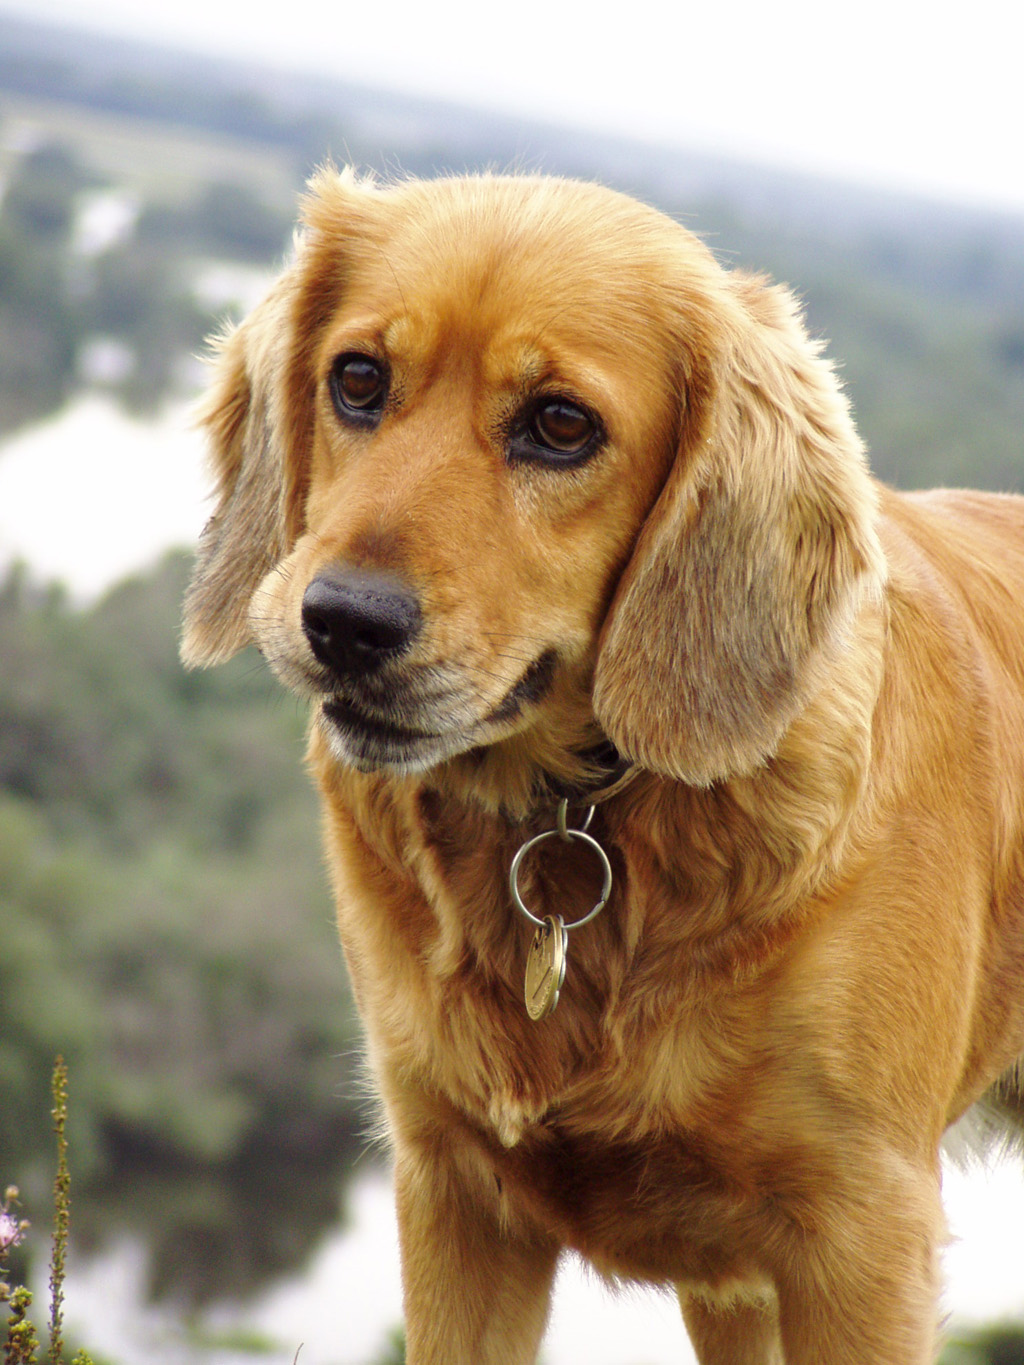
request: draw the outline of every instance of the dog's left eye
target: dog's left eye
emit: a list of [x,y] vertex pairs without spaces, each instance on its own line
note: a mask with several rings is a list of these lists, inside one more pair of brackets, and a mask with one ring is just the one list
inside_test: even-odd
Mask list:
[[332,366],[329,382],[332,401],[339,418],[359,425],[374,424],[379,419],[387,394],[387,375],[381,363],[366,355],[348,353],[337,357]]

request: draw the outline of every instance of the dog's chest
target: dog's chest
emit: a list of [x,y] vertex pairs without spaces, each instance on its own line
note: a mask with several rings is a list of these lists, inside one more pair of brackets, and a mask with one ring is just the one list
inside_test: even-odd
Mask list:
[[[653,994],[643,977],[648,957],[664,964],[665,944],[649,946],[637,927],[647,918],[638,881],[603,830],[615,876],[606,906],[597,917],[565,935],[565,978],[552,1013],[537,1019],[531,1009],[530,947],[543,932],[515,906],[509,872],[524,835],[488,828],[465,812],[420,800],[412,819],[390,842],[405,849],[401,864],[348,841],[339,918],[360,1005],[380,1064],[442,1098],[508,1149],[517,1145],[531,1128],[571,1105],[608,1118],[610,1104],[651,1113],[666,1068],[637,1054],[636,1038],[651,1036],[641,1006]],[[559,917],[570,925],[586,916],[602,889],[601,867],[590,848],[552,839],[541,845],[527,860],[517,888],[535,918]],[[677,1020],[675,1030],[690,1053],[699,1045],[698,1030]],[[693,1069],[681,1057],[678,1077]],[[681,974],[674,971],[674,994],[680,993]]]
[[[377,859],[349,883],[356,895],[342,898],[342,929],[376,1065],[391,1105],[396,1136],[422,1112],[449,1126],[493,1174],[486,1183],[610,1273],[657,1277],[708,1275],[711,1261],[731,1275],[735,1258],[723,1245],[721,1229],[734,1223],[754,1196],[719,1168],[717,1154],[730,1135],[707,1130],[704,1099],[721,1084],[722,1063],[705,1007],[687,1010],[681,974],[675,973],[672,1006],[657,1024],[650,1015],[650,979],[665,966],[623,928],[630,914],[643,919],[646,907],[623,903],[631,881],[620,860],[616,894],[598,919],[570,935],[565,982],[555,1011],[536,1021],[527,1011],[525,978],[534,927],[518,913],[508,897],[507,849],[481,849],[480,843],[461,836],[415,860],[417,879],[386,874]],[[530,881],[526,895],[541,915],[559,913],[590,896],[585,866]],[[695,1230],[717,1228],[707,1246]]]
[[[607,1274],[654,1279],[714,1279],[748,1275],[743,1226],[760,1201],[756,1174],[737,1180],[737,1132],[710,1133],[700,1110],[699,1085],[689,1085],[681,1073],[674,1095],[662,1094],[648,1058],[599,1044],[589,1058],[558,1066],[529,1033],[524,1046],[509,1047],[509,1034],[496,1019],[494,1032],[473,1049],[442,1059],[439,1069],[448,1075],[447,1099],[458,1111],[451,1117],[461,1143],[475,1149],[511,1210],[550,1230]],[[556,1026],[557,1015],[530,1027],[535,1031]]]
[[565,1246],[574,1248],[604,1274],[660,1281],[747,1279],[756,1271],[748,1231],[763,1201],[756,1180],[742,1180],[722,1162],[708,1136],[696,1131],[657,1135],[650,1132],[632,1139],[582,1130],[576,1132],[556,1122],[529,1129],[517,1147],[491,1154],[494,1172],[511,1211],[525,1214],[530,1221],[553,1232]]

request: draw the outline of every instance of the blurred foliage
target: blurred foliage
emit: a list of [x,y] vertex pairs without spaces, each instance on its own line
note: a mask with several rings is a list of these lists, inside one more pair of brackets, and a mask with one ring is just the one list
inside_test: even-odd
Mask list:
[[34,1155],[46,1147],[47,1078],[54,1054],[63,1052],[76,1077],[76,1099],[69,1126],[78,1175],[96,1180],[142,1156],[229,1167],[251,1151],[320,1157],[352,1140],[359,1123],[353,1101],[351,1012],[321,865],[314,798],[302,770],[303,720],[252,657],[208,673],[185,674],[176,658],[177,620],[187,564],[175,555],[152,577],[126,583],[89,611],[74,611],[58,593],[37,591],[16,571],[0,587],[0,909],[4,948],[0,958],[0,1147],[7,1177],[29,1186]]
[[81,316],[68,279],[69,252],[75,196],[88,180],[71,154],[62,148],[46,147],[24,158],[7,188],[0,209],[0,433],[46,414],[66,398],[73,386],[76,351],[81,338]]
[[289,237],[292,220],[291,212],[271,212],[259,198],[243,185],[216,182],[200,188],[193,202],[185,205],[151,204],[146,206],[139,218],[135,238],[139,252],[144,255],[172,251],[186,253],[194,258],[208,256],[270,265],[281,252]]
[[125,359],[106,382],[131,410],[151,414],[167,396],[193,382],[186,362],[203,348],[204,339],[222,320],[194,295],[197,267],[211,259],[268,266],[282,251],[290,234],[290,211],[269,209],[254,192],[229,182],[194,186],[193,197],[174,205],[146,203],[124,233],[92,251],[75,241],[75,230],[90,193],[117,189],[99,178],[66,146],[48,143],[17,161],[0,206],[0,435],[56,410],[78,387],[98,381],[81,362],[89,341],[116,342]]
[[1014,1324],[1002,1324],[977,1329],[971,1332],[957,1335],[947,1344],[940,1357],[939,1365],[1024,1365],[1024,1325]]
[[400,1326],[393,1329],[388,1333],[379,1353],[369,1365],[405,1365],[406,1355],[406,1348],[404,1328]]
[[45,145],[26,156],[5,194],[4,215],[14,228],[35,244],[66,248],[69,242],[74,219],[74,197],[80,190],[94,186],[95,181],[66,147]]
[[849,395],[874,472],[885,481],[905,488],[960,485],[1024,492],[1024,221],[993,219],[942,228],[921,209],[919,222],[903,223],[896,217],[887,231],[877,227],[850,235],[843,231],[775,230],[723,205],[709,205],[698,221],[725,264],[769,274],[789,284],[804,303],[810,334],[823,340]]

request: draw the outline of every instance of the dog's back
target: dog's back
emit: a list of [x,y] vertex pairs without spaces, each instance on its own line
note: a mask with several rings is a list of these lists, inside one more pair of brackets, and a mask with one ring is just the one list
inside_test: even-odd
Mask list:
[[[1024,1148],[1024,1072],[1017,1058],[1018,1041],[1024,1033],[1024,1002],[1017,984],[1024,975],[1024,647],[1024,498],[957,489],[904,494],[883,491],[880,529],[889,567],[890,631],[899,633],[899,647],[890,652],[889,685],[902,689],[892,713],[880,710],[878,727],[886,745],[902,739],[906,750],[892,770],[907,775],[920,765],[928,767],[927,782],[932,799],[947,794],[951,819],[977,822],[981,846],[991,840],[990,914],[978,944],[978,962],[971,964],[979,998],[972,1002],[981,1035],[975,1038],[976,1061],[1002,1052],[1007,1068],[966,1116],[947,1146],[955,1156],[1000,1145]],[[952,750],[961,756],[957,766],[945,773],[928,761],[928,754],[947,759]],[[928,705],[927,694],[934,688],[949,695],[950,704]],[[917,692],[916,705],[907,706],[908,695]]]

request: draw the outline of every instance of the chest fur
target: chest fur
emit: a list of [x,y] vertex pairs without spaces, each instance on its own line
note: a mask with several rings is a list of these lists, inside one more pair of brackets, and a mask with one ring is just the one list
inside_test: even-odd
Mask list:
[[[746,1257],[766,1181],[780,1158],[767,1121],[776,1112],[785,1051],[771,1045],[758,971],[741,980],[735,958],[701,957],[694,885],[653,872],[596,822],[613,864],[614,886],[607,905],[595,921],[569,933],[567,975],[556,1011],[537,1022],[525,1010],[524,981],[533,928],[511,903],[507,872],[524,833],[465,821],[464,827],[373,817],[367,830],[344,808],[333,810],[329,829],[341,934],[368,1040],[370,1057],[396,1144],[411,1134],[448,1134],[449,1148],[472,1164],[479,1195],[552,1230],[608,1273],[656,1278],[742,1279],[757,1269]],[[536,861],[523,877],[522,897],[537,914],[575,918],[592,904],[596,876],[590,858],[561,854]]]
[[[406,1094],[412,1086],[439,1098],[506,1149],[568,1121],[594,1146],[694,1123],[702,1100],[736,1075],[737,1018],[724,1019],[705,983],[697,990],[687,972],[684,948],[649,927],[683,918],[669,888],[642,888],[625,859],[612,846],[613,887],[606,907],[595,920],[568,932],[565,980],[555,1012],[537,1021],[529,1017],[525,998],[526,966],[536,928],[512,906],[507,871],[519,842],[514,838],[484,852],[470,839],[456,852],[421,846],[402,868],[386,868],[361,849],[349,847],[339,891],[340,928],[378,1075],[400,1076]],[[527,871],[522,884],[523,898],[538,917],[561,914],[569,923],[587,912],[601,883],[592,859],[560,847]],[[721,1007],[734,1014],[738,995],[734,990],[717,994]]]

